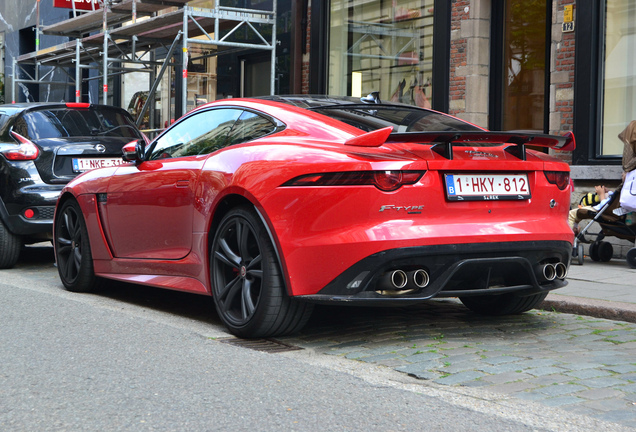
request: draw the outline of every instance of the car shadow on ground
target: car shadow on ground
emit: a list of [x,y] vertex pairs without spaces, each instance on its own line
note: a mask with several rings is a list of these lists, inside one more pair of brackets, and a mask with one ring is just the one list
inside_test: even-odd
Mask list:
[[[518,315],[499,317],[490,317],[477,314],[469,310],[455,300],[430,300],[417,305],[405,307],[372,307],[317,305],[309,321],[297,336],[306,339],[340,339],[344,334],[348,338],[362,340],[375,340],[382,339],[382,335],[392,335],[386,339],[414,336],[423,332],[431,335],[446,333],[472,333],[477,330],[486,336],[501,337],[502,333],[501,328],[514,323],[528,330],[550,327],[550,321],[538,311]],[[115,281],[110,280],[98,295],[118,301],[215,325],[222,326],[211,297]],[[24,247],[16,268],[28,272],[37,272],[43,268],[54,265],[54,251],[48,242]]]
[[389,307],[385,308],[371,307],[317,306],[310,320],[301,333],[300,337],[321,339],[338,338],[343,334],[363,340],[387,340],[431,335],[432,339],[439,336],[456,334],[462,339],[469,334],[481,333],[485,337],[500,338],[512,328],[525,331],[540,330],[554,325],[539,311],[531,311],[523,314],[506,316],[484,316],[471,311],[454,299],[424,301],[420,304],[406,307]]

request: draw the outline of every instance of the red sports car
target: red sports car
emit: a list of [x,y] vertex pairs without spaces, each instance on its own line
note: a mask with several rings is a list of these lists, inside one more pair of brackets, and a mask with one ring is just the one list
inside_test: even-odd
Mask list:
[[140,140],[125,145],[123,157],[129,164],[88,171],[69,183],[60,196],[55,213],[54,240],[58,272],[65,287],[72,291],[92,291],[111,279],[213,296],[218,313],[231,332],[242,337],[262,337],[287,334],[301,329],[317,302],[364,305],[408,305],[436,297],[458,297],[470,310],[493,315],[520,313],[539,305],[549,291],[564,286],[572,250],[573,234],[566,221],[570,202],[569,166],[535,148],[574,149],[574,138],[519,132],[490,132],[445,114],[405,105],[384,103],[376,99],[287,96],[258,99],[229,99],[209,103],[187,114],[147,146]]

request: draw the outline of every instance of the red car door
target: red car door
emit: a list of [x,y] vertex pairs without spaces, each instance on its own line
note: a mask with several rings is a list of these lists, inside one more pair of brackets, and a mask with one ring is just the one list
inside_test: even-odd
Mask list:
[[185,257],[192,248],[192,229],[196,187],[203,165],[210,154],[226,144],[228,134],[241,112],[237,109],[214,109],[196,113],[187,117],[172,127],[151,144],[147,151],[146,160],[137,166],[123,166],[116,171],[109,184],[105,209],[105,228],[116,258],[177,259]]

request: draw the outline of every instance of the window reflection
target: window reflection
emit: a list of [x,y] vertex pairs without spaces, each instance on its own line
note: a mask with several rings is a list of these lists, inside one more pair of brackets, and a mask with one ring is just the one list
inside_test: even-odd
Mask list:
[[401,102],[430,109],[433,44],[433,0],[396,0],[392,1],[372,0],[363,2],[351,0],[331,0],[331,13],[328,90],[330,94],[360,97],[376,91],[380,91],[380,98],[397,102]]
[[636,3],[632,0],[606,0],[606,11],[604,49],[603,110],[602,139],[602,155],[622,155],[622,142],[616,137],[631,121],[636,119],[636,58],[634,54],[636,50],[636,28],[634,24],[636,20]]

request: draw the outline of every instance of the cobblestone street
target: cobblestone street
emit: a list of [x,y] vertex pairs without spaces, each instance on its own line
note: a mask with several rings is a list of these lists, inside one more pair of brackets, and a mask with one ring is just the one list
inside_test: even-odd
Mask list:
[[312,320],[301,335],[283,341],[323,354],[386,366],[414,377],[443,385],[477,387],[608,421],[636,428],[636,324],[535,310],[522,315],[506,317],[485,317],[476,315],[453,301],[434,301],[418,307],[395,309],[378,309],[323,307],[316,311]]

